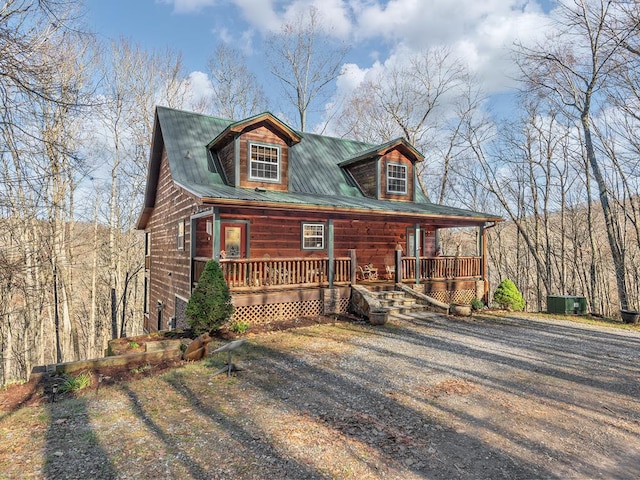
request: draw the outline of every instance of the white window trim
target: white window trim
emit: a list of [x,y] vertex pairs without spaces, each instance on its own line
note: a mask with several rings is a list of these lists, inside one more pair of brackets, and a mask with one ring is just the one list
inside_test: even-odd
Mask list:
[[[248,172],[249,180],[254,181],[274,183],[280,183],[281,179],[281,147],[278,145],[265,143],[255,142],[248,142]],[[252,175],[252,163],[251,152],[253,146],[260,146],[264,147],[273,148],[277,150],[277,179],[269,179],[258,177]]]
[[[302,250],[325,250],[325,241],[326,229],[324,223],[312,222],[303,222],[302,225]],[[322,227],[321,246],[309,247],[305,246],[305,226],[314,226],[314,227],[318,226]],[[316,236],[312,238],[317,238]]]
[[[408,170],[407,165],[399,163],[387,163],[387,175],[386,190],[388,195],[389,194],[406,195],[408,192]],[[404,169],[405,176],[404,179],[404,191],[390,190],[390,179],[399,180],[402,179],[395,177],[390,177],[389,172],[391,166],[400,167]]]

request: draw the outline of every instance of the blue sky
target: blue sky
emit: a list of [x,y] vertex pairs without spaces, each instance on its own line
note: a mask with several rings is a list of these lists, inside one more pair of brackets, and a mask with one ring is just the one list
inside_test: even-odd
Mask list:
[[446,45],[462,58],[490,93],[504,92],[513,87],[514,68],[509,57],[509,49],[515,40],[532,43],[547,29],[552,2],[530,0],[233,0],[87,0],[87,26],[105,39],[124,37],[132,40],[145,48],[162,50],[169,47],[182,53],[187,72],[202,81],[207,60],[220,42],[229,42],[243,50],[254,73],[265,82],[267,94],[274,104],[270,109],[277,113],[282,101],[263,61],[262,45],[266,34],[278,30],[283,22],[291,19],[300,11],[314,5],[325,20],[325,28],[337,39],[350,45],[352,49],[345,60],[344,75],[334,86],[333,96],[343,96],[369,76],[378,73],[411,53],[439,45]]

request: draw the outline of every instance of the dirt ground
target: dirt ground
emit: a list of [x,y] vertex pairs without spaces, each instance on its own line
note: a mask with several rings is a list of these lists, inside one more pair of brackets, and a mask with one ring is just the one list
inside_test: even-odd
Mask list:
[[640,331],[581,324],[547,317],[528,318],[520,315],[476,315],[469,319],[426,314],[376,327],[357,322],[318,322],[300,328],[254,333],[233,359],[242,369],[236,376],[215,375],[225,360],[217,356],[196,363],[137,368],[108,383],[86,389],[76,399],[34,395],[27,406],[16,408],[15,394],[0,391],[0,478],[128,478],[311,479],[320,478],[387,479],[533,479],[640,478]]

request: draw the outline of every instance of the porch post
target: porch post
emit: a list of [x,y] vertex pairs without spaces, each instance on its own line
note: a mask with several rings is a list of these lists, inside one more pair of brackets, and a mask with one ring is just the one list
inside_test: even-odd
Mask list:
[[421,273],[420,268],[420,258],[422,238],[421,235],[421,229],[419,224],[415,224],[414,245],[414,255],[416,259],[415,270],[416,281],[416,285],[420,284]]
[[189,265],[189,292],[193,292],[193,286],[195,281],[193,277],[194,277],[194,260],[196,249],[196,227],[197,219],[191,216],[190,221],[190,225],[189,229],[190,233],[190,242]]
[[220,260],[220,248],[221,244],[220,240],[221,230],[221,225],[218,207],[214,207],[213,212],[213,240],[212,245],[213,249],[212,254],[212,258],[218,261]]
[[401,282],[403,277],[402,266],[402,250],[398,249],[396,250],[395,251],[395,258],[394,283],[399,283]]
[[335,263],[334,250],[334,226],[333,219],[329,219],[327,224],[328,240],[328,274],[329,288],[332,288],[334,283],[335,268],[334,261]]
[[357,265],[356,250],[354,249],[349,249],[348,251],[350,259],[350,283],[352,284],[356,284],[356,279],[357,281],[356,274]]
[[484,224],[479,227],[479,233],[478,237],[479,243],[479,253],[481,256],[481,276],[483,281],[484,287],[483,297],[483,301],[487,306],[489,303],[489,288],[487,272],[487,257],[486,234],[486,230]]

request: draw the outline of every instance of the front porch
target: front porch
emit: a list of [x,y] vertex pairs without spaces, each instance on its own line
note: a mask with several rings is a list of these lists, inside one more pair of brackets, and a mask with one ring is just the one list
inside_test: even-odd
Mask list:
[[[382,262],[371,262],[372,268],[380,272],[376,279],[368,276],[363,278],[358,267],[366,266],[358,263],[356,251],[350,251],[349,257],[291,258],[227,259],[220,260],[221,267],[234,299],[236,310],[233,318],[254,323],[266,323],[273,320],[348,312],[352,286],[358,284],[377,289],[394,289],[395,284],[400,283],[444,303],[470,303],[474,298],[483,296],[485,287],[482,274],[482,256],[405,257],[398,251],[392,265],[386,265]],[[192,266],[194,286],[209,258],[195,257]]]
[[[317,258],[220,259],[220,265],[232,293],[260,292],[282,289],[343,286],[360,283],[382,282],[423,284],[427,282],[442,282],[482,280],[482,256],[419,257],[418,262],[415,257],[396,256],[395,261],[392,265],[370,263],[379,273],[376,278],[360,275],[358,266],[366,267],[358,264],[355,251],[351,256],[331,259],[327,257]],[[193,259],[192,278],[194,285],[200,276],[209,258],[197,257]]]

